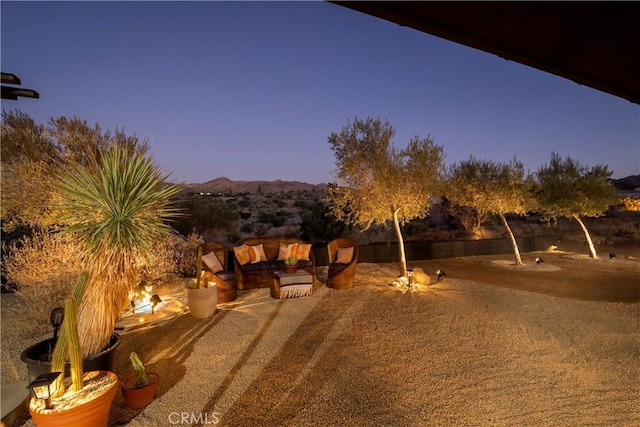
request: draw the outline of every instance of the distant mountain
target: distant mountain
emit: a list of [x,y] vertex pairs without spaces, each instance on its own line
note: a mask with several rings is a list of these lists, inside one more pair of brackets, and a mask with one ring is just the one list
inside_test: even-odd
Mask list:
[[232,181],[225,177],[220,177],[213,180],[200,184],[184,184],[181,193],[195,192],[214,193],[257,193],[259,188],[264,193],[299,191],[305,190],[310,191],[326,191],[327,184],[312,184],[295,181],[285,181],[281,180],[271,181]]
[[640,187],[640,175],[633,175],[622,179],[614,179],[613,184],[618,191],[633,191]]

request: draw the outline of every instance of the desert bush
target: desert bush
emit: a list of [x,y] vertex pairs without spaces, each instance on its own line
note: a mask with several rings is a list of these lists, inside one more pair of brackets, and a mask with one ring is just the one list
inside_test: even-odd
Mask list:
[[240,226],[240,232],[244,233],[249,234],[253,233],[254,224],[252,223],[245,223]]
[[227,235],[227,241],[233,244],[238,243],[241,239],[241,235],[236,230],[232,230],[234,231],[230,231]]
[[312,205],[312,203],[308,201],[302,200],[296,200],[293,205],[294,207],[302,209],[311,209]]
[[4,266],[8,281],[16,285],[18,292],[39,292],[44,288],[50,286],[56,287],[60,286],[65,287],[65,292],[69,290],[82,270],[82,263],[77,245],[67,236],[60,233],[51,233],[44,231],[36,231],[32,235],[21,238],[16,246],[9,250],[3,241],[3,250],[7,255],[4,261]]
[[205,240],[193,230],[186,239],[178,233],[173,233],[167,238],[163,239],[155,246],[148,259],[144,261],[140,271],[140,280],[155,285],[172,279],[176,277],[185,277],[195,275],[195,266],[194,259],[197,246]]
[[274,227],[279,227],[285,224],[285,219],[270,212],[260,212],[257,221],[259,223],[266,224],[270,224]]
[[303,212],[300,227],[301,238],[310,241],[329,241],[335,238],[349,235],[354,229],[345,223],[337,220],[334,215],[330,213],[329,207],[323,202],[317,201],[312,204],[310,209]]
[[9,283],[16,285],[16,292],[18,296],[29,308],[29,319],[48,319],[51,309],[63,305],[64,299],[69,293],[83,267],[79,249],[68,236],[61,233],[49,233],[45,231],[36,231],[29,237],[23,237],[15,247],[8,249],[3,241],[3,250],[7,255],[3,260],[3,266]]
[[640,211],[640,199],[636,198],[626,197],[622,200],[622,205],[626,210],[631,211]]
[[265,236],[270,228],[265,224],[261,223],[260,224],[256,224],[254,227],[254,232],[255,236],[260,237]]

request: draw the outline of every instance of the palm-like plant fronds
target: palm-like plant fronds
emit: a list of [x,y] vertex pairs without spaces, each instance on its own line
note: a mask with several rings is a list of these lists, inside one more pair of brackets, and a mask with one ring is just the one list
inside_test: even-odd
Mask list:
[[154,165],[151,159],[140,152],[114,147],[104,153],[99,159],[90,161],[87,165],[75,165],[62,177],[58,187],[63,198],[60,208],[60,219],[67,225],[66,229],[80,241],[87,270],[90,276],[85,293],[79,307],[79,332],[84,355],[96,354],[106,346],[113,332],[117,317],[128,302],[128,293],[133,288],[140,263],[152,249],[152,243],[167,235],[171,229],[165,222],[180,214],[177,209],[171,206],[169,199],[179,191],[176,186],[164,184],[165,175]]

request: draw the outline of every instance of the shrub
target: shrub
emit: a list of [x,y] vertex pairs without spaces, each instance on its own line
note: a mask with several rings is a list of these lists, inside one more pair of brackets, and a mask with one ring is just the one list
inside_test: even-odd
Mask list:
[[184,277],[195,276],[195,271],[194,256],[197,246],[205,240],[198,234],[193,232],[186,238],[177,233],[173,233],[168,237],[160,241],[154,248],[147,260],[143,263],[140,273],[140,280],[154,285],[178,277]]
[[266,235],[268,231],[269,228],[264,224],[256,224],[256,225],[254,228],[254,233],[257,237],[261,237]]
[[240,234],[235,230],[231,231],[230,231],[227,236],[227,240],[231,243],[234,244],[239,242],[241,238]]
[[253,223],[245,223],[240,226],[240,232],[248,234],[251,234],[253,231],[254,226]]
[[30,333],[39,334],[50,331],[49,317],[52,309],[63,305],[65,297],[69,294],[74,283],[82,270],[82,265],[79,248],[66,235],[59,233],[35,232],[32,236],[22,238],[17,246],[9,250],[3,241],[3,249],[7,255],[3,260],[3,266],[7,276],[8,282],[16,285],[16,299],[20,301],[19,306],[30,308],[17,313],[12,313],[12,308],[3,307],[3,314],[11,315],[15,319],[19,319],[16,323]]
[[21,238],[15,248],[8,250],[3,242],[3,251],[8,254],[4,261],[4,266],[9,283],[17,284],[17,291],[32,294],[39,294],[37,298],[43,298],[42,292],[49,292],[50,287],[53,293],[61,292],[60,304],[82,270],[82,262],[77,245],[67,236],[61,233],[50,233],[42,231],[37,231],[30,237]]

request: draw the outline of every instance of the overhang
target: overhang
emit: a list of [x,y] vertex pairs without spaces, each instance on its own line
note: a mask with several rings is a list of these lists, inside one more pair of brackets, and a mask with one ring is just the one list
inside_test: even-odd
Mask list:
[[474,48],[569,79],[575,82],[625,99],[640,105],[640,2],[447,2],[331,1],[336,4]]

